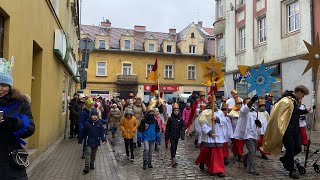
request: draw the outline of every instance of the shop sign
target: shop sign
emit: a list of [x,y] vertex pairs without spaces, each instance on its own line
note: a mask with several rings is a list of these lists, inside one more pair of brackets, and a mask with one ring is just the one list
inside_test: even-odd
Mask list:
[[144,91],[150,91],[152,86],[153,85],[144,85]]
[[65,34],[60,29],[56,29],[55,31],[54,44],[54,52],[62,61],[66,58],[67,50],[67,43]]
[[162,87],[163,91],[179,91],[179,86],[164,86]]

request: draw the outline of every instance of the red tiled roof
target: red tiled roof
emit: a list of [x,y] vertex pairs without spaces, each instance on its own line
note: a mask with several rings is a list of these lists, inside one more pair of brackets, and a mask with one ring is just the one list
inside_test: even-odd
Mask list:
[[209,35],[213,35],[214,33],[214,28],[203,27],[204,31],[206,31]]

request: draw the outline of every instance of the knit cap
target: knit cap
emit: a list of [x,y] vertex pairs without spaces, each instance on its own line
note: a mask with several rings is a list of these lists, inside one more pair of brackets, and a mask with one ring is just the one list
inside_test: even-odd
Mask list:
[[5,60],[7,59],[1,58],[0,59],[0,83],[2,84],[6,84],[12,86],[13,86],[13,82],[12,73],[14,63],[14,59],[12,56],[10,61]]
[[85,105],[88,107],[95,102],[90,98],[85,101]]
[[90,116],[94,116],[94,115],[98,116],[98,112],[96,108],[92,108],[94,109],[91,109]]

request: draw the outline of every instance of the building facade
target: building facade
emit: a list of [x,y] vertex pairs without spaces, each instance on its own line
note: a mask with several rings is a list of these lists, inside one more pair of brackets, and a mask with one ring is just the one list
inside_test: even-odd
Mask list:
[[203,28],[201,23],[192,23],[180,32],[176,32],[176,29],[169,29],[169,33],[153,32],[147,31],[145,26],[135,26],[134,29],[127,29],[112,27],[111,23],[108,19],[99,26],[81,25],[81,34],[82,38],[91,38],[95,43],[95,50],[90,53],[88,70],[87,85],[87,89],[78,91],[93,95],[98,94],[108,99],[112,97],[114,93],[119,93],[121,98],[127,98],[129,92],[135,92],[138,96],[143,97],[147,103],[153,82],[147,80],[149,74],[157,58],[158,67],[160,91],[165,99],[174,98],[179,94],[189,94],[193,91],[208,90],[202,85],[203,73],[201,62],[206,62],[210,56],[214,55],[214,47],[213,28]]
[[73,92],[75,92],[77,80],[72,77],[77,75],[78,44],[78,40],[80,36],[79,23],[79,9],[77,0],[35,0],[31,1],[5,0],[0,0],[0,56],[9,59],[14,55],[15,61],[13,71],[14,87],[22,92],[31,96],[32,102],[31,106],[36,128],[35,134],[28,139],[27,147],[34,157],[46,150],[66,132],[68,124],[68,100]]
[[[217,22],[215,22],[215,30],[218,30],[217,25],[221,27],[220,33],[215,32],[215,36],[223,37],[225,43],[226,75],[226,89],[229,89],[228,93],[230,97],[230,89],[238,89],[240,96],[248,96],[247,90],[248,86],[245,84],[239,84],[240,76],[237,65],[245,65],[257,67],[263,60],[268,68],[275,67],[275,70],[272,75],[277,78],[277,82],[272,84],[272,92],[275,99],[280,97],[282,91],[292,89],[299,83],[305,85],[313,92],[313,87],[312,70],[301,76],[308,62],[300,59],[301,57],[308,52],[302,40],[311,42],[311,24],[310,1],[294,0],[273,1],[263,0],[255,0],[251,1],[239,0],[217,0]],[[306,105],[310,106],[312,101],[312,96],[307,96],[304,100]],[[220,40],[216,38],[218,43]]]

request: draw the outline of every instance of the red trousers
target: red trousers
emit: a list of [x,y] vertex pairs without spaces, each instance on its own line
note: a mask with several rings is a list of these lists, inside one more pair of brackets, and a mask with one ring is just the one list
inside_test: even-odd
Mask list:
[[308,145],[308,138],[307,134],[306,129],[305,127],[300,127],[301,142],[303,146],[304,144],[305,146]]
[[223,173],[225,172],[224,163],[223,151],[223,147],[201,147],[200,153],[195,163],[198,165],[198,164],[202,163],[206,165],[209,173]]
[[232,139],[232,151],[234,155],[241,155],[242,157],[243,153],[243,149],[245,144],[245,140]]
[[228,158],[229,156],[229,152],[228,148],[227,143],[226,141],[223,145],[223,154],[224,158]]
[[259,153],[266,155],[271,155],[271,153],[262,151],[261,149],[260,151],[260,146],[261,147],[263,143],[264,135],[260,135],[260,137],[257,143],[257,150],[261,152]]

